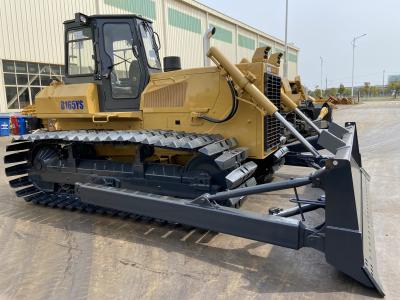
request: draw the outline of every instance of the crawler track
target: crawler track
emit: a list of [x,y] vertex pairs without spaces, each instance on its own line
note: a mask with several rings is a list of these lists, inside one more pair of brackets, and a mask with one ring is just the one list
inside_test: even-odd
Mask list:
[[[66,192],[47,192],[42,190],[31,181],[29,172],[32,167],[30,153],[35,143],[59,143],[74,142],[83,143],[144,144],[151,145],[156,147],[189,151],[196,151],[213,159],[222,170],[227,170],[226,181],[227,188],[232,189],[244,186],[256,185],[256,181],[252,176],[258,166],[252,161],[244,162],[247,158],[247,148],[236,148],[236,141],[232,139],[225,139],[218,135],[206,135],[192,134],[170,131],[147,130],[137,131],[80,131],[51,132],[43,131],[27,135],[16,137],[11,144],[7,146],[7,154],[4,159],[5,164],[14,164],[6,168],[6,176],[13,177],[10,181],[10,186],[16,190],[16,195],[23,198],[27,202],[49,207],[81,212],[103,214],[125,218],[140,219],[150,219],[142,216],[83,203],[72,191]],[[239,207],[243,199],[233,199],[234,206]]]

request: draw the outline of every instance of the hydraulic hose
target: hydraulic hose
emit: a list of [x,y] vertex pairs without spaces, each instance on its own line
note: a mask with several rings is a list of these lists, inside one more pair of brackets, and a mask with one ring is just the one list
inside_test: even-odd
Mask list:
[[222,123],[227,121],[233,118],[233,117],[236,113],[238,108],[238,103],[237,94],[232,81],[233,80],[227,79],[228,86],[229,86],[232,98],[232,107],[230,112],[225,118],[221,119],[216,119],[205,115],[198,117],[200,118],[213,123]]

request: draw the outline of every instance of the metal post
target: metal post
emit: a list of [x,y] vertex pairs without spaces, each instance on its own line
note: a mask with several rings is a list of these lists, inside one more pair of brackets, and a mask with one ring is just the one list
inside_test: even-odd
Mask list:
[[354,96],[354,78],[355,60],[355,54],[356,40],[357,40],[362,37],[366,36],[366,34],[364,34],[353,38],[352,43],[353,49],[352,47],[353,52],[352,65],[352,89],[351,93],[352,99]]
[[326,82],[324,83],[326,83],[325,88],[326,86],[325,90],[326,92],[327,88],[327,76],[326,78]]
[[382,83],[383,81],[382,86],[382,95],[384,98],[385,92],[384,90],[385,86],[385,70],[383,70],[383,79]]
[[321,61],[320,66],[320,83],[321,97],[322,95],[323,85],[322,81],[323,82],[323,58],[324,57],[320,56],[320,63]]
[[288,29],[288,0],[286,0],[286,9],[285,26],[285,47],[284,64],[284,70],[283,74],[286,79],[288,75],[288,47],[287,43]]
[[352,44],[353,45],[352,52],[352,83],[351,96],[353,99],[354,95],[354,65],[355,49],[355,39],[354,37]]

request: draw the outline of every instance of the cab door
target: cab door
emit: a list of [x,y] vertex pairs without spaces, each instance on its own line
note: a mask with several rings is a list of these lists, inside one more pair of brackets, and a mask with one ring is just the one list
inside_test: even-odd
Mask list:
[[148,81],[149,75],[143,59],[144,54],[140,44],[134,21],[133,19],[109,19],[97,20],[98,46],[98,51],[101,68],[101,77],[102,83],[99,89],[100,94],[100,111],[134,111],[139,110],[141,93],[144,89],[145,85]]

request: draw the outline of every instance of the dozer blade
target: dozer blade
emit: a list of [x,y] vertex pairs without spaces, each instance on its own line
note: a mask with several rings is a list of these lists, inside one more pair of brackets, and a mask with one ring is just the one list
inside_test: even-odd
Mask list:
[[354,123],[346,123],[349,132],[343,135],[342,139],[347,144],[337,150],[335,157],[326,161],[326,171],[320,176],[321,186],[325,190],[326,201],[325,213],[326,221],[325,254],[327,261],[341,271],[367,286],[375,288],[383,297],[384,293],[378,277],[377,271],[371,206],[368,196],[369,174],[361,167],[361,156],[359,152],[356,127]]

